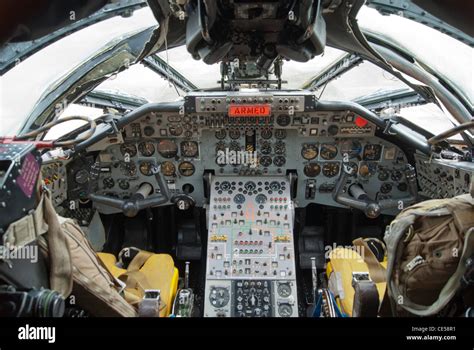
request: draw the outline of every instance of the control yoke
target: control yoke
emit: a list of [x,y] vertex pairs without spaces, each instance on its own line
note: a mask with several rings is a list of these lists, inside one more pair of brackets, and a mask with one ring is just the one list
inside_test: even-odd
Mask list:
[[93,202],[122,210],[125,216],[129,217],[133,217],[137,215],[139,211],[148,208],[166,204],[169,202],[169,189],[161,173],[160,166],[153,166],[152,171],[156,179],[160,190],[159,194],[151,196],[150,195],[154,188],[150,184],[146,183],[141,184],[135,194],[128,199],[121,199],[106,195],[100,195],[91,193],[89,197]]
[[412,204],[417,201],[417,188],[415,168],[408,164],[405,170],[405,175],[408,184],[409,196],[403,198],[393,199],[384,199],[379,201],[375,201],[369,198],[369,197],[362,187],[362,186],[356,183],[349,186],[348,191],[344,190],[348,177],[356,173],[356,168],[347,164],[344,164],[340,177],[336,185],[335,191],[333,193],[333,199],[340,204],[363,211],[368,218],[376,218],[385,210],[397,208],[404,208]]

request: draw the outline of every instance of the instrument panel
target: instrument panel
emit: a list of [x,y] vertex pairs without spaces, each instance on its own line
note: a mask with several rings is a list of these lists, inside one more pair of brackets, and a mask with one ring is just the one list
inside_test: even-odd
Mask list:
[[[191,94],[186,96],[183,107],[178,113],[151,113],[125,126],[122,132],[123,143],[104,146],[99,155],[101,171],[98,189],[100,193],[125,198],[132,195],[143,183],[149,183],[154,189],[158,188],[151,170],[153,166],[159,165],[169,187],[172,195],[185,194],[192,196],[198,206],[203,206],[206,202],[203,186],[203,173],[209,172],[215,175],[261,176],[284,175],[291,172],[297,175],[297,193],[294,193],[296,205],[303,207],[311,203],[339,206],[330,196],[345,163],[355,165],[359,171],[350,181],[359,183],[373,200],[404,197],[408,189],[403,174],[407,159],[400,148],[375,136],[376,125],[349,111],[317,111],[314,107],[314,96],[303,92],[291,95],[262,93],[253,95],[237,93],[206,95]],[[246,115],[249,103],[256,102],[268,107],[271,113],[267,115]],[[231,106],[240,107],[240,116],[229,116],[227,112]],[[114,212],[114,209],[98,206],[105,213]]]
[[469,193],[470,185],[474,178],[474,163],[463,162],[452,160],[431,159],[425,155],[415,154],[415,158],[418,178],[418,182],[420,186],[421,190],[420,194],[426,197],[435,199],[448,198],[467,193]]
[[293,228],[294,209],[290,196],[290,180],[284,176],[270,176],[253,180],[235,176],[214,176],[211,182],[211,192],[210,199],[204,313],[205,317],[290,317],[298,316],[296,284],[295,253],[294,249]]

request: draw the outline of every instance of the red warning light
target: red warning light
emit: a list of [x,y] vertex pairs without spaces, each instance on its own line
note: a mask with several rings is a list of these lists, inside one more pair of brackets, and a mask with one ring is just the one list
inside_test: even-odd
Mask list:
[[359,116],[357,116],[354,122],[355,122],[356,125],[361,128],[367,125],[368,123],[368,121],[363,118]]
[[266,116],[271,116],[271,106],[266,104],[255,104],[253,105],[229,105],[228,115],[231,117],[252,117],[259,116],[257,117]]

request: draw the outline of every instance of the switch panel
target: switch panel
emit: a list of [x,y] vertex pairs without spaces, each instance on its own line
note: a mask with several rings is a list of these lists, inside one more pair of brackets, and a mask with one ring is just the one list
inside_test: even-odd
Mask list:
[[[263,177],[248,179],[244,177],[221,176],[212,178],[208,226],[208,242],[206,276],[206,291],[205,316],[262,317],[297,316],[297,304],[293,228],[294,209],[290,194],[289,182],[286,177]],[[282,289],[287,292],[279,293]]]

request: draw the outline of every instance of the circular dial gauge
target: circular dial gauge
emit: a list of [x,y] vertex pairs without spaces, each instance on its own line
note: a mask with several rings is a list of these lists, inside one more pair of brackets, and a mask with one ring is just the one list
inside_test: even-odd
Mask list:
[[230,182],[226,181],[223,181],[220,186],[220,189],[223,191],[228,191],[230,190],[232,186]]
[[353,158],[358,157],[362,150],[362,146],[360,142],[356,140],[353,140],[347,139],[340,144],[340,149],[342,157],[346,157]]
[[134,162],[130,161],[131,162],[126,162],[122,161],[121,163],[120,161],[120,170],[124,176],[132,177],[136,175],[137,173],[137,168]]
[[269,167],[272,163],[272,158],[269,156],[263,156],[261,157],[259,162],[262,167]]
[[229,303],[230,299],[230,295],[229,290],[223,287],[212,287],[209,297],[209,300],[212,306],[216,308],[221,308],[225,306]]
[[318,145],[314,144],[304,144],[302,149],[301,152],[302,157],[307,160],[311,160],[317,157],[319,152]]
[[150,137],[153,135],[155,131],[153,127],[151,126],[145,126],[144,131],[145,136]]
[[270,154],[272,150],[270,142],[266,141],[262,142],[262,143],[260,147],[260,150],[262,154],[266,155]]
[[278,191],[282,188],[281,187],[280,183],[276,181],[272,181],[269,185],[270,190],[274,191]]
[[388,180],[388,179],[390,175],[387,169],[381,168],[378,173],[378,178],[380,181],[384,181]]
[[272,137],[272,133],[271,129],[262,129],[260,133],[260,136],[264,139],[270,139]]
[[256,185],[255,182],[251,181],[247,181],[244,185],[244,189],[248,191],[252,191],[256,189]]
[[130,188],[130,184],[128,180],[124,179],[120,179],[119,181],[118,179],[118,184],[120,188],[120,189],[124,190],[128,190]]
[[115,183],[114,179],[111,177],[107,177],[103,179],[103,184],[104,188],[109,189],[114,187]]
[[172,162],[168,161],[164,161],[166,162],[161,163],[161,171],[163,175],[168,176],[174,176],[176,170],[175,166]]
[[275,156],[273,160],[273,164],[278,167],[281,167],[285,165],[286,161],[285,157],[283,156]]
[[283,283],[279,284],[277,289],[278,295],[284,298],[286,298],[290,296],[291,294],[291,286],[286,283]]
[[258,204],[265,204],[267,201],[267,197],[263,194],[258,194],[255,199],[255,200],[257,203]]
[[240,138],[240,131],[237,129],[231,129],[229,132],[229,136],[230,138],[235,140],[239,138]]
[[191,176],[194,174],[195,170],[195,169],[194,165],[190,162],[184,161],[186,162],[181,162],[178,167],[178,169],[181,175],[186,176]]
[[180,136],[183,132],[183,128],[180,126],[171,126],[170,125],[169,130],[170,135],[175,136]]
[[278,116],[276,121],[279,126],[285,127],[289,125],[291,121],[290,115],[282,114]]
[[320,153],[321,157],[326,160],[329,160],[333,159],[337,156],[338,150],[336,146],[337,145],[329,144],[322,144],[321,146]]
[[158,147],[158,151],[161,156],[165,158],[172,158],[176,156],[178,151],[178,149],[177,144],[170,140],[163,140],[159,142]]
[[292,306],[288,304],[280,304],[278,308],[278,312],[281,317],[290,317],[292,314]]
[[198,144],[198,143],[194,141],[182,141],[180,147],[181,145],[181,155],[185,157],[196,157],[198,154],[198,149],[199,151]]
[[140,161],[139,168],[141,173],[146,176],[150,176],[153,174],[152,171],[154,165],[152,162],[148,161],[142,161],[141,163]]
[[275,164],[275,166],[279,167],[284,166],[286,162],[286,158],[282,156],[275,156],[277,157],[273,158],[273,164]]
[[224,139],[226,137],[226,133],[225,129],[220,129],[215,132],[215,137],[220,140]]
[[372,176],[376,173],[377,167],[375,163],[364,162],[366,163],[361,163],[359,169],[359,175],[364,178],[368,178]]
[[383,183],[380,188],[380,192],[384,194],[387,194],[391,192],[392,190],[392,185],[389,183]]
[[379,160],[381,157],[382,149],[382,145],[378,144],[368,144],[364,146],[363,158],[364,160],[373,161]]
[[133,144],[127,143],[120,145],[120,150],[123,156],[127,155],[127,153],[129,157],[134,157],[137,153],[137,149],[135,145]]
[[287,132],[286,134],[286,130],[282,129],[278,129],[276,130],[275,130],[274,134],[275,138],[280,139],[280,140],[286,138]]
[[317,163],[312,162],[307,164],[306,164],[304,168],[304,174],[308,177],[315,177],[319,175],[321,171],[321,168],[319,164]]
[[323,175],[327,177],[333,177],[338,175],[340,168],[340,166],[338,162],[325,162],[322,168]]
[[76,183],[81,185],[86,183],[89,179],[89,172],[85,169],[80,169],[82,170],[78,170],[75,174],[74,179]]
[[274,147],[275,151],[275,154],[281,155],[285,153],[286,152],[286,148],[285,143],[281,142],[283,141],[280,141],[276,142]]
[[391,177],[392,181],[397,182],[398,182],[402,179],[403,175],[403,174],[400,170],[394,169],[392,172]]
[[139,151],[142,156],[149,157],[153,155],[155,151],[155,147],[153,143],[151,142],[141,142],[140,144],[139,142],[138,149]]
[[245,201],[245,196],[242,194],[239,193],[234,196],[234,202],[237,204],[243,204]]

